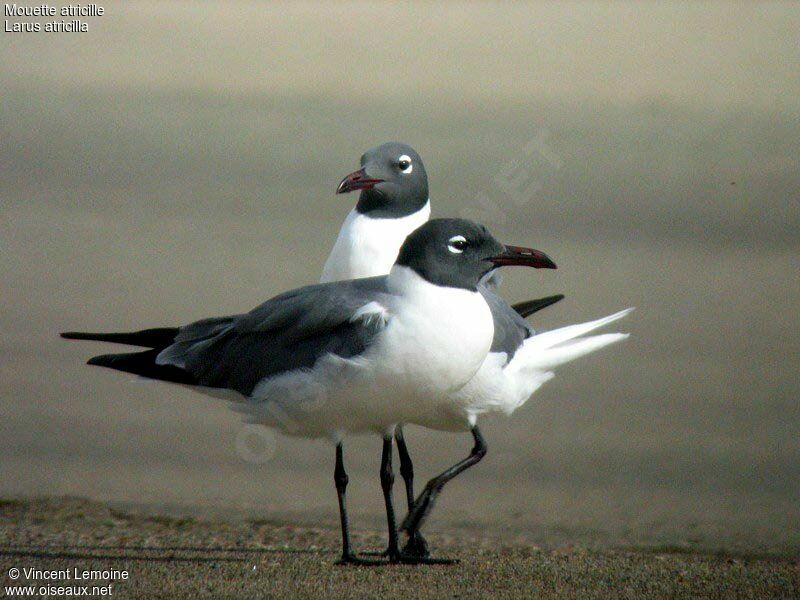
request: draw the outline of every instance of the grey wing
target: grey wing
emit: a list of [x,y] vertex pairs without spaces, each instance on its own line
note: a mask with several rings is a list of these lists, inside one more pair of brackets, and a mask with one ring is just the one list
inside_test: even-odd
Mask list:
[[352,319],[357,310],[371,302],[380,302],[388,296],[384,276],[360,280],[313,285],[287,292],[267,301],[246,314],[202,321],[181,328],[174,344],[164,349],[158,356],[157,364],[171,364],[186,370],[203,386],[232,389],[247,396],[263,378],[292,370],[313,367],[317,360],[330,353],[346,358],[362,353],[385,323],[382,319]]
[[525,339],[534,335],[534,331],[520,315],[502,298],[484,285],[478,287],[491,311],[494,324],[494,336],[490,352],[506,352],[509,362]]

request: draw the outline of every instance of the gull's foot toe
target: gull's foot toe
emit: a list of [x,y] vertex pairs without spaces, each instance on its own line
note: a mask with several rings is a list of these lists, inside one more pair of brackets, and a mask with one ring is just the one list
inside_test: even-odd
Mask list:
[[425,558],[429,557],[430,555],[428,543],[419,531],[413,531],[409,536],[408,541],[402,551],[403,554],[416,557]]
[[409,555],[404,552],[400,552],[397,556],[392,557],[390,556],[389,561],[391,564],[438,565],[450,565],[457,564],[461,561],[457,559],[452,559],[438,558],[427,556],[419,556]]
[[335,564],[339,566],[381,566],[389,564],[388,561],[363,558],[353,554],[345,554]]

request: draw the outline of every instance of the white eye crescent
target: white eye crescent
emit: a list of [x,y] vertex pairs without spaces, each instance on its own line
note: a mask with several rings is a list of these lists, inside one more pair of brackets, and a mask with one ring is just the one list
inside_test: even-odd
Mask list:
[[398,166],[403,174],[410,174],[413,170],[413,165],[411,159],[408,155],[401,155],[398,159]]
[[453,237],[448,240],[448,250],[455,254],[461,254],[467,248],[468,244],[466,237],[459,235]]

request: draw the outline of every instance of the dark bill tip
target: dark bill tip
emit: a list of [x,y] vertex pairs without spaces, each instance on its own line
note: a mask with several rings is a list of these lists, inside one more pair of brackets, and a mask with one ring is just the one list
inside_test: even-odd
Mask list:
[[369,189],[382,182],[382,179],[372,179],[367,177],[364,169],[360,169],[343,178],[337,187],[336,194],[348,193],[355,190]]
[[504,252],[496,256],[487,259],[498,267],[505,266],[526,266],[536,268],[540,268],[557,269],[556,265],[545,253],[538,250],[523,247],[506,245]]

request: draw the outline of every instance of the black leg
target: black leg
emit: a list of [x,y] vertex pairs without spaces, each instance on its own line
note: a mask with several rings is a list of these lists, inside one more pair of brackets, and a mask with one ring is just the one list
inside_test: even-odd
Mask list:
[[412,509],[414,503],[413,484],[414,473],[413,468],[413,464],[405,442],[402,429],[402,425],[397,425],[395,431],[395,437],[397,444],[400,461],[400,472],[405,484],[407,500],[408,510]]
[[436,477],[430,480],[401,525],[401,530],[405,531],[412,535],[419,530],[428,514],[432,509],[437,496],[446,483],[468,468],[478,463],[485,455],[487,451],[487,446],[477,426],[471,429],[474,438],[475,444],[469,456],[446,470]]
[[368,565],[383,564],[382,562],[366,560],[358,557],[352,552],[350,542],[349,525],[346,506],[346,489],[349,479],[344,467],[342,442],[339,442],[336,447],[336,460],[334,478],[338,499],[340,514],[342,537],[342,556],[338,564],[359,564]]
[[393,443],[391,434],[383,438],[383,445],[380,476],[386,508],[389,537],[389,545],[386,552],[390,563],[423,564],[453,564],[452,560],[429,558],[427,554],[423,556],[408,553],[399,549],[398,534],[394,509],[392,491],[394,480],[394,475],[392,465],[392,457]]
[[390,560],[397,561],[400,555],[396,519],[394,510],[392,490],[394,482],[394,476],[392,464],[392,457],[393,443],[391,435],[386,435],[383,439],[382,457],[380,471],[380,477],[385,503],[387,518],[389,542],[387,553]]
[[342,536],[342,563],[352,556],[350,543],[349,526],[346,505],[346,489],[349,479],[344,467],[343,458],[343,449],[341,441],[336,447],[336,459],[334,477],[338,500],[340,513]]
[[[402,425],[397,425],[395,433],[400,461],[400,471],[405,484],[407,500],[408,512],[412,511],[414,504],[413,481],[414,475],[413,464],[403,434]],[[415,530],[409,535],[409,539],[403,550],[405,554],[422,557],[426,557],[430,555],[427,542],[419,531]]]

